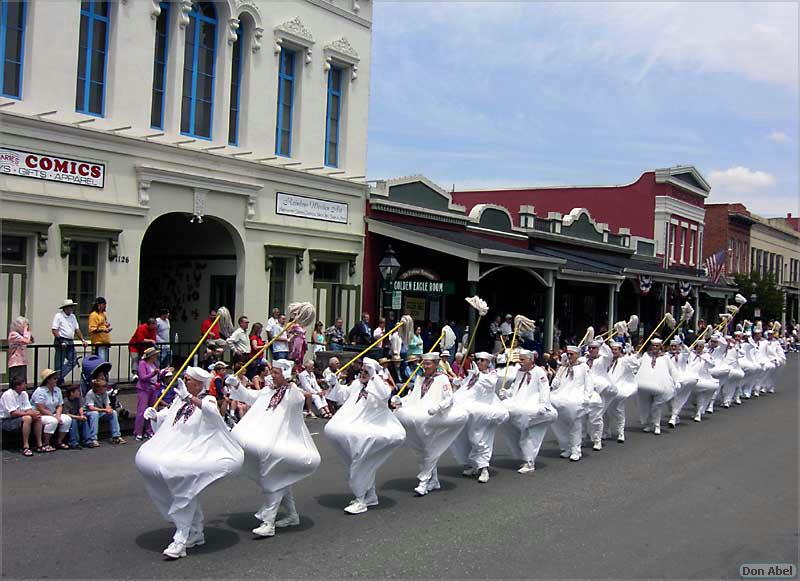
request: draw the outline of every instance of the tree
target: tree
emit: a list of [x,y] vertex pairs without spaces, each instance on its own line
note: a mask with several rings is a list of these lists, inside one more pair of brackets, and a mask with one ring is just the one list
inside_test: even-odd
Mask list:
[[[755,320],[754,312],[755,308],[760,308],[760,319],[764,321],[774,319],[781,320],[784,304],[784,292],[777,287],[774,277],[770,275],[763,277],[758,273],[754,272],[749,275],[738,274],[734,276],[735,283],[739,288],[739,292],[748,299],[748,303],[743,306],[741,314],[737,319],[742,320],[746,318],[752,321]],[[751,296],[754,292],[756,296],[755,302],[751,301]]]

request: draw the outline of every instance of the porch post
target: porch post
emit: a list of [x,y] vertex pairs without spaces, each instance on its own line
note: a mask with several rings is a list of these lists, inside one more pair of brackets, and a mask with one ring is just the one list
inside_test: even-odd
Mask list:
[[608,330],[612,329],[615,321],[616,315],[615,308],[616,304],[616,285],[613,283],[608,286]]
[[[480,276],[480,268],[479,263],[473,261],[469,261],[467,266],[468,270],[467,275],[469,294],[469,296],[473,296],[477,295],[478,289],[478,284]],[[475,326],[477,322],[477,313],[474,308],[468,307],[468,325],[471,333],[475,332]],[[465,345],[463,349],[467,349]]]
[[696,331],[698,324],[701,317],[700,308],[700,288],[698,285],[695,289],[695,304],[694,327]]
[[546,290],[544,326],[544,351],[551,351],[553,348],[555,297],[556,278],[553,271],[547,271],[547,281],[549,285]]

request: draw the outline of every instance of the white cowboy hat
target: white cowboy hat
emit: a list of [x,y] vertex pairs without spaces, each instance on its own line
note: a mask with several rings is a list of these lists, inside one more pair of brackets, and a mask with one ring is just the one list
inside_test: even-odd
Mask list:
[[77,307],[79,303],[76,303],[70,299],[65,299],[59,308],[62,309],[66,307]]

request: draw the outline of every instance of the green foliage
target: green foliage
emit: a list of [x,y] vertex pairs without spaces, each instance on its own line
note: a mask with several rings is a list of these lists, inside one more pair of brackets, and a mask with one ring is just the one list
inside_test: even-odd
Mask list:
[[[783,292],[777,287],[774,277],[769,275],[763,277],[758,273],[754,272],[749,275],[738,274],[734,276],[735,283],[739,288],[739,292],[749,300],[743,308],[738,320],[747,319],[754,320],[754,308],[761,308],[760,320],[780,319],[782,314],[784,299]],[[750,299],[754,291],[757,296],[755,303]]]

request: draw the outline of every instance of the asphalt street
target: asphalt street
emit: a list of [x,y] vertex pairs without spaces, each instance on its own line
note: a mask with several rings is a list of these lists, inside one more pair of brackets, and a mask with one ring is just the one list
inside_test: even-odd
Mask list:
[[[448,453],[441,460],[439,474],[444,489],[419,499],[414,496],[416,465],[413,454],[404,446],[379,473],[380,506],[363,515],[348,516],[341,510],[350,500],[343,466],[322,434],[313,436],[324,459],[319,471],[293,489],[302,518],[300,527],[282,530],[272,539],[255,540],[250,531],[258,523],[252,515],[261,502],[258,487],[242,475],[222,481],[203,494],[207,544],[178,561],[165,562],[160,554],[174,532],[152,506],[133,463],[137,443],[24,458],[13,450],[2,451],[2,575],[6,578],[241,578],[359,577],[376,578],[737,578],[740,563],[762,562],[798,563],[798,355],[790,354],[775,393],[717,413],[697,425],[686,414],[680,427],[657,436],[640,432],[634,402],[628,406],[629,427],[627,443],[609,442],[601,452],[586,451],[579,464],[560,459],[553,441],[546,441],[534,474],[519,476],[502,439],[498,437],[491,480],[486,485],[460,476],[460,468]],[[311,433],[322,432],[323,422],[310,420]]]

